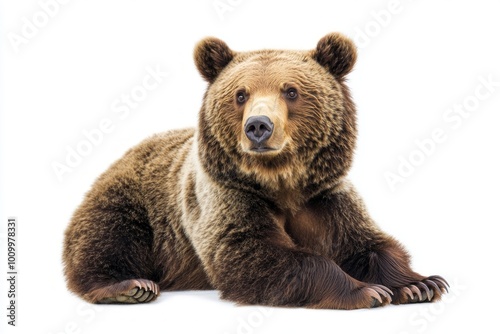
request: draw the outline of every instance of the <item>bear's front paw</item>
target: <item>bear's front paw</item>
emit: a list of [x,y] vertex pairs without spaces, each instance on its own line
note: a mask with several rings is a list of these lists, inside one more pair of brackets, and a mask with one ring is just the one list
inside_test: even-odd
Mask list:
[[437,275],[430,276],[419,281],[416,281],[402,287],[393,288],[394,293],[393,304],[417,303],[424,302],[432,302],[440,300],[443,294],[448,292],[449,283],[445,279]]
[[315,308],[339,309],[350,310],[368,308],[373,308],[387,305],[391,303],[393,292],[387,287],[382,285],[357,282],[356,286],[352,290],[340,291],[326,297],[318,303],[310,305],[308,307]]

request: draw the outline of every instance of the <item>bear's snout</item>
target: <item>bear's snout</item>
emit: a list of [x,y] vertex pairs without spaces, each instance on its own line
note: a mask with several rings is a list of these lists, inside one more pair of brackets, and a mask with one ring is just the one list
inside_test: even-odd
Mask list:
[[248,118],[245,127],[245,133],[247,137],[257,148],[261,148],[265,141],[270,138],[273,132],[274,126],[273,122],[266,116],[253,116]]
[[257,92],[249,100],[246,105],[242,116],[240,138],[240,144],[243,152],[254,156],[265,156],[267,158],[274,156],[280,153],[287,143],[286,133],[285,133],[287,118],[287,107],[285,102],[273,95],[262,95]]

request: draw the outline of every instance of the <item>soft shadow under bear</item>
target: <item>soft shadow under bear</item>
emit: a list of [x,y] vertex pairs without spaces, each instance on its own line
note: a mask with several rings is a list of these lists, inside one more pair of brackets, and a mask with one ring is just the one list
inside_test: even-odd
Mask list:
[[356,49],[352,42],[341,34],[333,33],[322,38],[312,51],[265,50],[250,52],[234,52],[220,39],[206,38],[196,46],[194,56],[197,67],[208,83],[196,129],[172,131],[151,137],[129,151],[97,180],[74,215],[66,231],[63,256],[68,286],[70,290],[92,303],[134,303],[154,301],[161,290],[219,289],[222,297],[243,304],[345,309],[369,308],[389,304],[436,301],[447,291],[447,282],[439,276],[423,276],[411,270],[409,255],[397,241],[385,233],[372,221],[356,191],[345,177],[351,164],[356,136],[355,108],[344,80],[356,61]]

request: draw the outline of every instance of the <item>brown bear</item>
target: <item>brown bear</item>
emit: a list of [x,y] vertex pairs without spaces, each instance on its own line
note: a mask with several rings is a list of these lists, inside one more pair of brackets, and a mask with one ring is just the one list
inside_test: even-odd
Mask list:
[[208,84],[200,112],[198,128],[169,132],[151,137],[129,151],[97,180],[74,215],[65,234],[63,261],[69,289],[91,303],[140,303],[154,300],[161,290],[218,289],[223,298],[243,304],[343,309],[369,308],[389,304],[436,301],[447,291],[447,282],[440,276],[423,276],[410,269],[410,256],[399,243],[380,229],[369,216],[361,199],[346,177],[352,161],[356,135],[355,108],[344,80],[356,61],[356,48],[349,39],[338,33],[332,33],[322,38],[313,51],[264,50],[251,52],[234,52],[220,39],[206,38],[196,46],[194,54],[196,66]]

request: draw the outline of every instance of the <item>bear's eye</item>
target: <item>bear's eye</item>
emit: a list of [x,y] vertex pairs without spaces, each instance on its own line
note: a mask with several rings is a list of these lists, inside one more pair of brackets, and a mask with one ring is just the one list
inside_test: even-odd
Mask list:
[[242,104],[246,102],[247,100],[247,94],[243,91],[238,91],[236,94],[236,100],[238,104]]
[[285,94],[286,98],[290,100],[294,100],[298,97],[298,93],[296,89],[294,88],[290,88],[286,90]]

